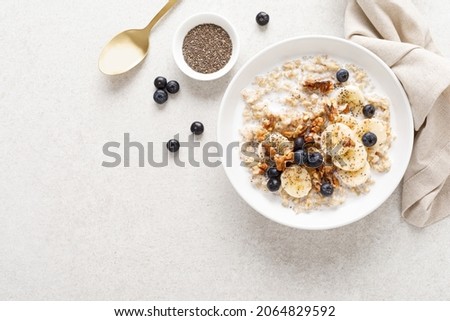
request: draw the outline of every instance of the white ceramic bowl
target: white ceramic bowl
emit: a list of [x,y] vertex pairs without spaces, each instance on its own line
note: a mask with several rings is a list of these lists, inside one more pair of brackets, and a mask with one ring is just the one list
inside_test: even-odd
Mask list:
[[281,201],[278,195],[262,191],[254,187],[250,181],[250,174],[248,169],[240,164],[239,148],[234,148],[229,158],[228,151],[222,161],[226,173],[233,186],[243,199],[258,212],[270,219],[282,224],[301,229],[318,230],[334,228],[352,223],[366,216],[382,204],[393,192],[403,177],[409,161],[413,144],[413,121],[409,103],[406,95],[399,81],[389,67],[378,57],[368,50],[354,43],[338,38],[322,36],[310,36],[289,39],[269,47],[258,54],[247,62],[238,72],[230,83],[221,103],[218,122],[218,141],[225,151],[233,143],[241,141],[239,131],[243,125],[243,117],[244,103],[241,97],[241,90],[249,86],[256,76],[269,71],[290,59],[319,54],[327,54],[340,60],[354,63],[365,69],[373,81],[378,93],[389,98],[391,102],[391,123],[393,134],[396,137],[389,152],[392,164],[391,171],[382,174],[372,173],[376,184],[371,185],[371,191],[367,194],[357,196],[349,195],[348,199],[340,206],[318,210],[305,214],[296,214],[292,209],[282,206]]
[[[194,79],[202,81],[206,81],[218,79],[228,73],[232,69],[236,62],[239,54],[240,46],[238,36],[235,29],[228,20],[221,16],[213,13],[201,13],[190,17],[182,23],[176,32],[173,41],[173,56],[178,67],[188,76]],[[184,59],[182,49],[184,38],[189,31],[200,24],[209,24],[209,23],[217,25],[223,28],[230,36],[232,43],[232,55],[228,63],[221,69],[213,73],[207,74],[200,73],[194,70],[188,65]]]

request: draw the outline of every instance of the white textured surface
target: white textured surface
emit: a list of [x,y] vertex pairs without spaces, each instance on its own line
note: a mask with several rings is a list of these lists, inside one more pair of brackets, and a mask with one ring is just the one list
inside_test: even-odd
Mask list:
[[[119,300],[200,299],[450,299],[450,219],[422,230],[409,226],[400,219],[400,196],[398,191],[377,211],[363,220],[344,228],[322,232],[299,231],[275,224],[251,210],[235,193],[221,168],[178,168],[173,165],[162,169],[133,167],[108,169],[101,167],[103,144],[108,141],[123,141],[123,132],[130,132],[132,140],[162,142],[179,132],[186,139],[191,121],[202,120],[207,128],[201,142],[215,139],[216,120],[220,99],[232,75],[212,83],[198,83],[185,78],[173,64],[170,47],[172,36],[178,23],[189,15],[206,10],[223,14],[239,28],[242,45],[238,68],[250,57],[268,45],[291,36],[312,34],[343,35],[344,0],[300,1],[184,0],[152,33],[150,54],[143,66],[123,77],[108,78],[97,72],[97,57],[106,40],[123,29],[142,26],[165,0],[40,1],[2,0],[0,4],[0,125],[1,150],[0,189],[0,299],[115,299]],[[436,41],[446,55],[450,56],[450,35],[448,31],[449,1],[415,0],[431,25]],[[179,80],[183,90],[163,108],[156,108],[152,101],[154,77],[160,74]],[[262,32],[254,22],[254,17],[260,9],[271,13],[271,24]]]

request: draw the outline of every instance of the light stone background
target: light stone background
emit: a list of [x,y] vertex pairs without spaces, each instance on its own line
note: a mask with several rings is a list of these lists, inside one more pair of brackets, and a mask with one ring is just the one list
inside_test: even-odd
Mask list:
[[[150,54],[143,65],[123,77],[107,78],[97,70],[98,54],[106,41],[119,31],[145,25],[151,16],[164,4],[164,0],[29,1],[19,0],[1,0],[0,5],[0,120],[1,155],[0,184],[0,300],[167,300],[250,299],[283,300],[450,299],[450,218],[423,230],[411,227],[400,219],[400,194],[398,190],[373,214],[347,227],[321,232],[295,230],[269,221],[251,209],[234,191],[221,168],[177,168],[173,164],[163,169],[133,167],[108,169],[102,167],[102,145],[109,141],[123,142],[123,133],[130,132],[132,140],[163,142],[179,132],[183,140],[188,136],[191,120],[202,120],[207,128],[200,142],[215,140],[219,101],[232,76],[243,63],[266,46],[292,36],[316,34],[343,36],[344,0],[243,1],[239,0],[206,1],[183,0],[152,33]],[[199,83],[184,77],[174,64],[171,54],[171,39],[179,23],[190,15],[206,10],[223,14],[238,28],[243,49],[236,67],[226,78],[210,83]],[[446,56],[450,57],[450,36],[448,29],[449,1],[414,0],[431,25],[436,41]],[[152,100],[154,78],[160,74],[178,80],[183,89],[162,108],[156,107]],[[261,30],[253,20],[260,9],[270,13],[271,21],[267,30]]]

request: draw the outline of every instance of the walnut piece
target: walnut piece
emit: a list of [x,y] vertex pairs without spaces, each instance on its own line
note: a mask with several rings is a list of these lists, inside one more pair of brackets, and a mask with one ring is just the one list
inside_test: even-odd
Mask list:
[[304,139],[306,143],[310,143],[314,142],[314,134],[315,133],[311,132],[310,133],[305,135],[304,138]]
[[320,192],[321,182],[322,184],[323,171],[319,168],[312,173],[312,184],[314,189],[318,192]]
[[263,128],[270,132],[274,130],[276,123],[280,121],[280,117],[278,116],[273,115],[269,115],[267,119],[266,117],[262,122],[262,124]]
[[259,129],[255,134],[255,139],[259,142],[263,142],[265,139],[268,133],[269,132],[265,129]]
[[270,166],[266,163],[259,163],[258,166],[262,171],[264,173],[269,167]]

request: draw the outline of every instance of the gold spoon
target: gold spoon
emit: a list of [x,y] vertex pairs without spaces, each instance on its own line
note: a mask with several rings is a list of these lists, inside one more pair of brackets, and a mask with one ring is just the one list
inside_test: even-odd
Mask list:
[[167,4],[163,7],[144,29],[137,29],[127,30],[117,35],[109,41],[100,54],[98,66],[101,72],[108,75],[116,75],[124,73],[132,69],[146,58],[149,48],[149,39],[150,31],[159,20],[176,4],[177,0],[169,0]]

